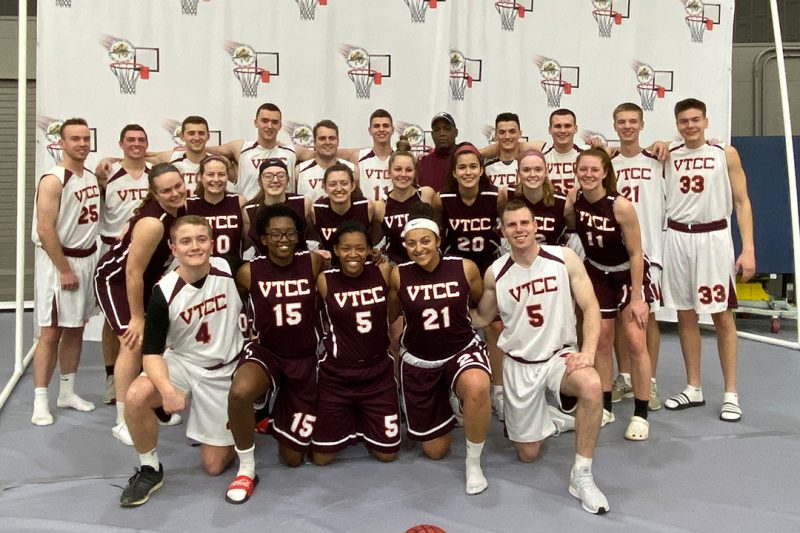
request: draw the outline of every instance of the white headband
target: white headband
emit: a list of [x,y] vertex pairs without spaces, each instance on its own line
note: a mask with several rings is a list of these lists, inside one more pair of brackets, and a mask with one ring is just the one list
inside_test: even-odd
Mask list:
[[416,218],[407,222],[401,234],[401,238],[405,238],[408,233],[409,232],[416,229],[427,229],[433,232],[438,238],[440,235],[439,225],[434,221],[427,218]]

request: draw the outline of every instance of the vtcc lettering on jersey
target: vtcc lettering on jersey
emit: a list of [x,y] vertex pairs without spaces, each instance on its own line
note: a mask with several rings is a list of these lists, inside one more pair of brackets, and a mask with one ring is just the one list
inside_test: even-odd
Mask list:
[[218,311],[221,311],[227,308],[226,296],[225,294],[221,294],[209,298],[202,302],[186,309],[180,313],[180,317],[186,324],[190,324],[192,320],[195,316],[199,319],[209,315]]
[[269,297],[274,291],[274,295],[279,298],[291,297],[307,295],[311,293],[309,286],[308,280],[304,279],[298,280],[259,281],[258,286],[264,296]]
[[336,302],[340,308],[344,308],[349,299],[351,307],[367,306],[386,301],[383,287],[371,287],[373,288],[364,289],[357,291],[345,291],[337,293],[333,295]]
[[509,289],[510,294],[518,303],[520,300],[523,292],[528,292],[534,295],[550,292],[556,292],[558,289],[556,276],[548,276],[546,277],[533,279],[521,285]]
[[458,289],[458,282],[454,281],[420,285],[414,285],[406,287],[407,292],[411,300],[415,301],[418,296],[422,293],[422,299],[426,301],[429,300],[456,298],[460,296],[460,292]]

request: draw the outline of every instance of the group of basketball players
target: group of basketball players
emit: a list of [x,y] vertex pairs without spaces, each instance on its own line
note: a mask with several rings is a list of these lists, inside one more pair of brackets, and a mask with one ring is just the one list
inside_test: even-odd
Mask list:
[[[218,476],[238,457],[240,467],[224,498],[233,504],[248,501],[257,484],[254,432],[271,432],[283,463],[328,465],[345,447],[362,441],[378,461],[394,461],[400,446],[401,421],[427,457],[439,460],[450,451],[452,428],[463,423],[466,440],[466,493],[478,494],[489,486],[479,461],[494,408],[523,463],[535,460],[546,438],[571,429],[576,432],[576,455],[568,489],[590,513],[607,513],[610,504],[593,480],[591,464],[600,427],[615,421],[611,404],[633,396],[634,410],[624,438],[639,441],[649,438],[648,410],[661,409],[655,377],[660,335],[652,313],[662,304],[677,310],[688,387],[664,402],[667,409],[680,410],[705,404],[700,382],[700,338],[696,313],[712,313],[725,383],[720,419],[735,422],[742,418],[736,388],[735,271],[754,275],[752,216],[741,164],[735,149],[706,142],[707,112],[703,102],[687,98],[674,107],[681,142],[642,148],[643,112],[636,104],[621,104],[612,112],[619,147],[577,146],[575,113],[561,108],[550,115],[551,142],[522,141],[519,119],[513,112],[497,115],[495,144],[481,149],[456,141],[458,132],[453,115],[438,112],[431,124],[435,147],[421,157],[407,145],[392,149],[392,115],[376,110],[368,123],[373,146],[362,150],[339,149],[337,124],[325,119],[314,127],[314,150],[278,144],[282,112],[273,104],[263,104],[256,112],[257,139],[208,147],[209,126],[203,117],[189,116],[182,124],[183,149],[151,154],[142,126],[125,125],[119,143],[124,157],[103,160],[94,174],[84,167],[91,135],[84,119],[69,119],[61,127],[62,162],[38,180],[33,235],[36,244],[37,320],[42,332],[34,357],[34,425],[52,425],[46,390],[58,359],[62,369],[58,406],[90,411],[95,407],[73,391],[84,325],[98,303],[106,321],[102,340],[107,373],[106,401],[118,408],[113,436],[137,449],[141,462],[119,500],[122,506],[140,506],[162,485],[163,471],[156,449],[159,423],[174,424],[192,397],[186,435],[201,443],[203,469]],[[735,206],[744,249],[736,262],[727,223]],[[616,351],[619,373],[614,380],[612,350]]]

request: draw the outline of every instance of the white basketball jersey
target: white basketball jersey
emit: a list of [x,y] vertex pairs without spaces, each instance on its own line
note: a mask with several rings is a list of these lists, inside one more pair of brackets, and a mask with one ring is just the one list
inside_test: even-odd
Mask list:
[[[100,207],[100,191],[95,174],[84,167],[82,177],[61,166],[55,166],[43,175],[55,175],[62,185],[62,190],[58,215],[56,220],[55,227],[61,245],[66,248],[79,249],[88,249],[95,245],[99,229]],[[37,203],[35,199],[34,204],[32,226],[32,240],[37,246],[41,246],[37,228]],[[38,200],[38,192],[41,177],[36,186]]]
[[211,257],[211,270],[200,288],[184,281],[175,270],[168,273],[156,284],[167,302],[169,311],[169,327],[166,342],[166,350],[179,356],[194,365],[206,368],[232,361],[241,350],[244,339],[239,330],[239,317],[242,305],[236,286],[226,261],[220,258]]
[[384,159],[380,159],[371,148],[366,148],[359,151],[358,157],[359,173],[359,185],[365,197],[374,201],[381,200],[385,200],[387,196],[392,189],[392,183],[389,173],[388,156]]
[[583,149],[575,144],[568,152],[562,154],[556,151],[554,146],[544,145],[544,155],[549,177],[556,191],[561,194],[566,195],[576,184],[575,174],[577,157]]
[[112,167],[103,198],[103,204],[101,219],[100,235],[104,237],[116,238],[121,237],[125,230],[127,224],[135,209],[148,194],[148,174],[152,165],[146,163],[145,170],[139,178],[134,178],[122,167],[121,163],[115,163]]
[[[297,194],[305,196],[309,198],[314,202],[318,199],[325,196],[323,185],[324,174],[326,169],[320,166],[315,159],[300,164],[299,171],[297,178]],[[354,165],[348,161],[341,159],[337,159],[337,162],[346,165],[353,171]]]
[[689,149],[682,142],[673,144],[665,170],[666,182],[666,216],[670,219],[686,224],[706,223],[729,218],[732,211],[732,194],[725,153],[723,145],[705,144],[695,149]]
[[296,154],[291,148],[278,144],[272,148],[265,148],[256,141],[244,142],[239,159],[239,174],[235,192],[244,196],[247,201],[252,199],[260,192],[259,177],[259,168],[262,162],[271,158],[279,159],[286,163],[288,169],[289,179],[287,190],[292,191],[295,186],[295,176]]
[[514,189],[516,181],[516,177],[518,165],[516,159],[509,161],[503,161],[499,159],[488,160],[485,166],[485,173],[490,179],[493,185],[499,189],[503,188],[510,189]]
[[[175,166],[176,166],[183,176],[187,191],[187,195],[192,196],[195,192],[199,178],[199,174],[200,164],[192,162],[185,151],[179,150],[175,150],[170,162]],[[210,154],[206,154],[205,158]]]
[[532,362],[545,361],[557,352],[576,351],[577,339],[574,305],[562,248],[558,246],[541,245],[539,254],[528,268],[514,262],[509,254],[504,255],[493,263],[491,267],[495,276],[497,304],[504,327],[497,345],[506,353],[516,358]]
[[617,176],[617,188],[620,194],[632,202],[636,211],[640,226],[643,251],[652,263],[662,265],[663,246],[664,210],[664,197],[665,191],[663,175],[663,165],[655,156],[646,150],[643,150],[635,156],[629,158],[618,152],[613,156],[612,161],[613,168]]

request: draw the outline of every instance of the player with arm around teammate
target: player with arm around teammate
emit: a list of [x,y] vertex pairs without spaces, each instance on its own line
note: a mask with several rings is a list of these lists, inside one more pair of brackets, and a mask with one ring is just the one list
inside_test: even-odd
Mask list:
[[144,373],[133,382],[128,391],[125,417],[141,464],[123,491],[120,502],[123,507],[139,506],[147,502],[150,495],[163,485],[163,469],[157,453],[158,425],[154,409],[162,406],[167,413],[183,412],[191,396],[191,406],[186,433],[188,437],[201,443],[201,454],[204,471],[213,476],[221,474],[234,458],[232,434],[228,429],[225,402],[243,340],[239,330],[239,316],[242,306],[228,263],[220,258],[211,258],[213,243],[212,229],[204,217],[190,215],[179,218],[170,228],[170,248],[179,265],[158,282],[148,305],[142,349]]
[[368,261],[373,244],[365,227],[358,222],[346,221],[338,228],[334,237],[334,253],[339,257],[340,267],[324,271],[317,279],[317,289],[323,304],[324,317],[328,325],[325,341],[325,353],[319,363],[317,416],[311,448],[313,462],[321,466],[329,464],[339,451],[362,440],[373,456],[381,462],[393,461],[400,447],[399,406],[393,359],[389,353],[388,316],[388,282],[390,267],[386,262],[376,265]]
[[603,425],[613,422],[615,418],[612,412],[613,363],[611,354],[615,335],[615,318],[620,314],[631,361],[634,396],[634,412],[624,437],[630,440],[646,440],[649,436],[648,408],[651,372],[646,342],[646,331],[649,314],[649,303],[652,299],[648,273],[649,266],[642,250],[639,224],[633,205],[616,191],[616,176],[609,156],[604,149],[592,148],[580,153],[577,162],[577,175],[580,186],[569,193],[568,209],[574,210],[576,231],[586,252],[585,264],[601,309],[602,327],[595,365],[602,381],[604,410]]
[[[575,462],[570,475],[569,492],[580,500],[585,511],[598,514],[608,512],[610,508],[607,499],[595,484],[591,468],[602,416],[600,379],[593,365],[600,329],[600,313],[591,282],[579,258],[569,248],[537,244],[536,225],[531,209],[518,199],[506,205],[501,217],[503,233],[512,251],[495,261],[484,277],[484,291],[479,306],[478,319],[485,323],[494,318],[498,310],[505,326],[498,343],[504,351],[506,429],[521,462],[532,462],[539,456],[543,440],[557,432],[546,401],[546,390],[550,390],[558,399],[562,410],[575,410],[576,451]],[[583,311],[583,344],[578,350],[574,307],[575,302]]]
[[432,210],[429,217],[410,218],[404,229],[404,240],[411,260],[393,268],[390,279],[390,320],[394,321],[397,308],[402,311],[405,322],[401,343],[400,380],[409,439],[422,442],[423,453],[434,461],[443,458],[449,451],[456,417],[450,404],[451,391],[457,395],[463,407],[463,423],[466,440],[466,494],[479,494],[489,486],[481,468],[480,457],[491,419],[489,395],[491,372],[485,347],[472,325],[468,311],[469,304],[480,299],[482,284],[479,271],[472,261],[458,257],[441,255],[438,247],[441,243],[439,226],[432,218]]
[[323,259],[316,253],[296,250],[300,218],[291,208],[282,204],[267,206],[256,222],[256,231],[269,252],[242,266],[236,274],[237,285],[249,292],[255,339],[244,346],[228,397],[228,414],[239,460],[239,469],[226,494],[226,502],[240,505],[249,499],[257,483],[254,436],[255,426],[254,403],[271,395],[277,388],[268,429],[278,442],[278,451],[281,461],[292,467],[300,466],[309,448],[316,417],[317,394],[316,357],[318,325],[316,280],[323,266]]

